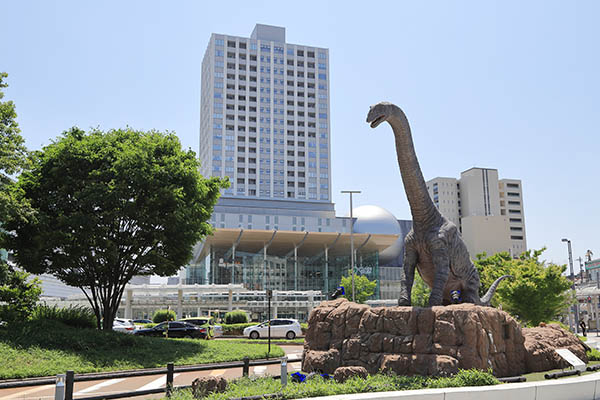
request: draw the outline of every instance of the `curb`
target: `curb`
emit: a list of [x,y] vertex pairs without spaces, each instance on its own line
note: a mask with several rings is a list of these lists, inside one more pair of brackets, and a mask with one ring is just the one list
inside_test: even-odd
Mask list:
[[487,400],[508,399],[531,400],[565,399],[592,400],[596,399],[596,393],[600,393],[600,372],[576,378],[567,378],[559,380],[501,384],[492,386],[479,386],[448,388],[411,390],[387,392],[375,392],[304,398],[298,400],[468,400]]

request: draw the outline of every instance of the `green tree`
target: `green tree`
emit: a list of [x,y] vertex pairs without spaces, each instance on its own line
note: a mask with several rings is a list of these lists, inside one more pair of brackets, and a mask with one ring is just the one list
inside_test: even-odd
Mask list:
[[16,321],[26,319],[32,314],[35,308],[41,294],[41,282],[36,278],[32,279],[28,273],[13,267],[4,261],[0,261],[0,320],[5,321]]
[[481,292],[485,292],[495,279],[504,274],[513,275],[513,279],[503,281],[498,288],[493,300],[495,305],[501,305],[504,310],[518,317],[529,324],[536,325],[543,321],[553,320],[565,310],[572,302],[572,295],[569,291],[571,287],[571,281],[563,275],[566,269],[566,265],[558,265],[538,260],[545,249],[524,252],[518,259],[512,259],[508,253],[499,253],[489,257],[484,254],[478,256],[475,262],[480,274],[482,284]]
[[[355,276],[355,301],[358,303],[364,303],[368,298],[372,296],[377,285],[377,282],[369,280],[366,276],[357,274]],[[349,271],[349,276],[343,276],[341,279],[341,283],[340,285],[344,287],[345,293],[344,297],[352,301],[352,277]]]
[[411,296],[411,305],[418,307],[429,307],[429,298],[431,290],[427,284],[423,280],[418,272],[416,272],[412,289]]
[[[29,213],[29,209],[26,202],[21,203],[16,197],[12,177],[20,172],[26,167],[28,162],[27,153],[16,118],[17,116],[14,103],[11,101],[0,101],[0,224],[7,220],[8,216],[15,217],[24,217]],[[9,85],[3,82],[8,75],[4,72],[0,72],[0,100],[4,97],[4,93],[2,89]]]
[[[8,233],[3,228],[8,218],[24,218],[31,217],[29,208],[26,201],[19,201],[13,177],[27,167],[28,160],[27,153],[16,118],[15,104],[11,101],[0,101],[0,316],[0,320],[11,321],[27,318],[33,310],[41,293],[40,283],[38,279],[30,279],[29,274],[8,264],[7,253],[2,248],[3,241]],[[8,86],[3,80],[9,75],[0,71],[0,100],[4,97],[3,89]]]
[[36,220],[10,219],[6,229],[11,232],[8,242],[19,265],[33,273],[50,273],[69,285],[81,288],[92,306],[101,329],[111,329],[125,286],[133,276],[155,274],[166,276],[173,274],[190,260],[193,246],[212,230],[208,221],[221,189],[227,186],[227,182],[218,178],[204,179],[198,172],[199,164],[193,151],[183,151],[177,137],[172,133],[145,132],[129,129],[85,132],[73,127],[51,144],[33,154],[31,169],[21,174],[17,184],[24,200],[29,201],[36,212]]

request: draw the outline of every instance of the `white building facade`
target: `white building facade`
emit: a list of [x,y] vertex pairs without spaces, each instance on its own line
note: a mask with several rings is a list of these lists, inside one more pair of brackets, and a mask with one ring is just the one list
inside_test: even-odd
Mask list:
[[327,203],[331,201],[329,86],[329,51],[325,48],[285,43],[285,28],[257,24],[249,38],[212,33],[202,64],[200,143],[199,155],[202,163],[201,173],[205,176],[230,177],[231,187],[224,192],[224,197],[272,199],[286,199]]
[[441,213],[458,226],[469,251],[472,257],[484,252],[490,255],[504,251],[509,252],[514,258],[527,250],[523,201],[522,181],[514,179],[499,179],[497,169],[479,168],[475,167],[462,172],[460,178],[438,177],[427,181],[427,187],[430,195]]

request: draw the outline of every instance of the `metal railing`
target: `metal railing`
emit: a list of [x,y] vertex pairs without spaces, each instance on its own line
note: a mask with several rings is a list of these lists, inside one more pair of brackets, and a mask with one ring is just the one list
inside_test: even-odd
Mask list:
[[56,378],[47,378],[21,381],[5,382],[0,383],[0,389],[55,384],[55,400],[73,400],[75,382],[95,381],[108,379],[158,375],[165,375],[165,387],[153,389],[130,391],[82,397],[77,397],[76,400],[93,400],[125,398],[166,392],[167,397],[171,395],[172,391],[176,389],[189,389],[192,385],[174,386],[173,382],[175,373],[217,370],[235,368],[242,368],[242,376],[249,376],[249,367],[282,364],[282,373],[287,376],[287,362],[300,362],[301,359],[289,360],[285,357],[268,360],[256,360],[250,361],[247,356],[242,361],[228,362],[211,365],[207,364],[192,366],[181,366],[175,367],[173,363],[168,363],[166,368],[160,368],[141,370],[115,372],[111,373],[83,374],[77,375],[72,371],[57,375]]

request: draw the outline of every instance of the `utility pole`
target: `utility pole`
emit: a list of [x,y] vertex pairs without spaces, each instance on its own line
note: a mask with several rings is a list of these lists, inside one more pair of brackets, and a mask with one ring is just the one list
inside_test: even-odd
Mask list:
[[578,257],[578,258],[574,260],[579,261],[580,270],[579,275],[580,273],[580,280],[581,284],[583,284],[584,278],[583,268],[582,261],[583,261],[582,257]]
[[341,193],[346,193],[350,194],[350,216],[351,220],[350,225],[350,229],[351,251],[351,266],[352,288],[352,301],[355,302],[355,271],[354,264],[355,262],[353,234],[353,194],[358,194],[362,191],[356,191],[348,190],[346,191],[341,191]]

